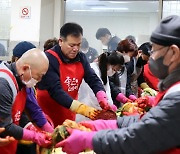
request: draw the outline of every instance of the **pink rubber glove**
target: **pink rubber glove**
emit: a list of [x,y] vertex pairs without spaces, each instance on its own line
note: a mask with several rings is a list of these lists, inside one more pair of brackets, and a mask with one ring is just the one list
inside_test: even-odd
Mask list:
[[130,100],[134,101],[138,98],[134,95],[130,95],[129,98]]
[[111,109],[110,105],[109,107],[107,96],[105,92],[103,91],[98,91],[96,95],[96,96],[101,108],[107,110]]
[[53,127],[48,123],[50,122],[46,122],[41,128],[43,131],[51,133],[54,131]]
[[91,129],[93,131],[97,131],[105,129],[116,129],[118,128],[117,121],[115,120],[96,120],[94,121],[84,121],[80,122],[80,124],[86,127]]
[[44,147],[45,147],[45,148],[50,146],[51,145],[51,141],[52,141],[51,137],[46,134],[33,131],[29,130],[24,128],[23,131],[23,135],[22,139],[25,140],[33,141],[34,142],[38,144],[39,146]]
[[96,94],[96,95],[98,102],[105,101],[109,100],[107,98],[107,97],[106,93],[103,91],[98,91]]
[[99,102],[100,107],[105,110],[111,110],[111,108],[109,104],[106,102],[103,101]]
[[151,106],[153,107],[157,105],[155,100],[155,96],[147,96],[149,99],[148,103],[150,107]]
[[[124,104],[130,100],[124,95],[125,94],[119,93],[116,98],[117,101],[123,103]],[[130,102],[132,102],[131,99]]]
[[36,126],[31,123],[33,122],[29,122],[23,127],[26,129],[37,132],[38,131],[37,127],[34,127]]
[[115,112],[117,111],[117,107],[113,104],[112,106],[111,104],[111,110]]
[[155,97],[153,96],[147,96],[143,97],[140,97],[136,99],[135,103],[139,104],[138,105],[138,107],[146,109],[144,108],[149,107],[151,107],[149,108],[156,106],[156,104]]
[[69,154],[78,154],[86,149],[93,149],[92,141],[93,137],[94,136],[96,132],[90,132],[82,131],[74,129],[69,129],[69,128],[67,129],[70,134],[70,136],[66,139],[60,142],[55,145],[55,148],[62,147],[62,151],[65,152]]

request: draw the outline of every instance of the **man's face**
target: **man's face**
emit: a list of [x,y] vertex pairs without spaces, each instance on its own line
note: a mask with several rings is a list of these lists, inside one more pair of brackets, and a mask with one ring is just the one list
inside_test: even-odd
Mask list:
[[109,41],[109,39],[110,39],[108,34],[107,33],[104,37],[100,37],[99,40],[101,41],[103,45],[107,46],[107,45]]
[[47,65],[41,66],[43,67],[33,68],[32,66],[32,68],[29,66],[25,65],[24,67],[23,65],[23,78],[25,81],[29,81],[32,77],[33,78],[39,82],[39,80],[40,82],[44,74],[45,75],[46,74],[48,67],[45,66]]
[[166,56],[167,50],[168,52],[169,47],[161,46],[162,45],[153,44],[152,49],[152,53],[151,57],[155,60],[163,56]]
[[64,55],[69,59],[74,59],[77,55],[80,49],[81,44],[82,40],[82,35],[78,36],[80,37],[71,36],[73,35],[69,35],[64,39],[65,38],[61,38],[60,37],[59,44],[61,47],[61,49]]

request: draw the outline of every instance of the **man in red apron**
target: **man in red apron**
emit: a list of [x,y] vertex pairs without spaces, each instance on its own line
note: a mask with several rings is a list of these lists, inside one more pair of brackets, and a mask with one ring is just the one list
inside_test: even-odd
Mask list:
[[[25,106],[27,93],[26,92],[25,85],[28,87],[34,87],[37,82],[41,80],[42,75],[44,75],[48,68],[49,62],[46,56],[43,52],[38,49],[33,49],[26,52],[17,62],[10,64],[3,62],[0,65],[0,92],[1,90],[0,97],[0,127],[4,127],[5,131],[0,134],[0,137],[11,136],[17,139],[9,144],[0,148],[1,154],[7,154],[9,153],[14,154],[16,150],[17,140],[21,139],[28,140],[32,141],[40,145],[45,146],[49,145],[51,143],[48,136],[44,134],[24,129],[18,126],[20,118]],[[38,61],[34,62],[31,60],[37,59],[38,57]]]
[[43,111],[51,118],[55,126],[62,124],[66,119],[75,120],[75,113],[81,114],[92,119],[95,117],[98,112],[95,108],[90,107],[78,101],[77,102],[78,97],[78,93],[79,87],[83,78],[88,84],[91,88],[96,96],[99,102],[104,102],[101,105],[102,108],[109,108],[105,91],[102,84],[100,80],[93,70],[90,66],[84,53],[79,52],[81,44],[82,39],[83,31],[81,26],[75,23],[67,23],[61,27],[60,32],[60,36],[59,43],[51,49],[46,51],[46,54],[49,60],[50,65],[48,71],[41,81],[38,85],[37,96],[38,102]]
[[[168,17],[164,18],[153,32],[151,36],[152,46],[152,54],[149,60],[149,67],[153,75],[154,75],[160,80],[159,85],[159,93],[156,98],[156,102],[152,108],[145,114],[141,118],[139,115],[135,116],[125,116],[121,117],[116,120],[99,120],[81,123],[87,127],[91,128],[94,131],[88,132],[76,130],[69,130],[71,135],[65,140],[61,142],[56,145],[58,147],[62,147],[63,151],[70,153],[77,153],[85,149],[93,149],[96,153],[100,154],[107,153],[131,154],[135,153],[148,154],[152,153],[179,154],[180,152],[180,115],[179,117],[180,109],[180,16],[173,15]],[[74,146],[77,141],[80,146]],[[102,130],[107,129],[109,130]]]

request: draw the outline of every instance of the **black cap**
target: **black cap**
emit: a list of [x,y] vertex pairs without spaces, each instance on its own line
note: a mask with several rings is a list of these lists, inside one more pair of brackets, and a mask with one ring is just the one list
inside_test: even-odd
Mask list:
[[152,42],[158,44],[158,45],[169,46],[173,44],[174,44],[180,47],[180,16],[174,15],[170,16],[169,16],[163,19],[157,27],[152,33],[150,38]]
[[13,56],[20,58],[24,53],[31,49],[36,48],[35,45],[32,44],[32,43],[25,41],[19,43],[14,47],[13,52]]
[[151,52],[152,46],[150,42],[146,42],[142,44],[138,49],[138,50],[142,50],[142,54],[143,53],[148,56],[152,55],[151,54]]

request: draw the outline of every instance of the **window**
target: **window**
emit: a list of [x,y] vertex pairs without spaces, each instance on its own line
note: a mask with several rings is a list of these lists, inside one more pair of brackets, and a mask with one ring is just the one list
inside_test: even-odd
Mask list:
[[163,2],[163,17],[165,17],[171,15],[180,15],[180,1],[178,0],[175,1],[169,0],[170,1],[166,0]]
[[86,0],[66,0],[66,14],[65,18],[66,22],[75,22],[79,24],[83,27],[84,31],[84,36],[88,41],[90,46],[95,48],[100,54],[104,48],[105,48],[100,41],[97,40],[95,36],[98,28],[108,28],[112,34],[117,36],[121,39],[124,39],[126,36],[131,35],[135,36],[137,45],[140,45],[146,41],[149,41],[149,37],[151,33],[154,29],[158,23],[158,11],[159,1],[130,1],[126,0],[122,1],[116,1]]
[[0,22],[1,20],[0,25],[0,55],[1,59],[3,59],[2,57],[8,56],[10,54],[6,51],[8,51],[8,44],[10,36],[11,14],[11,0],[1,0],[0,3]]

